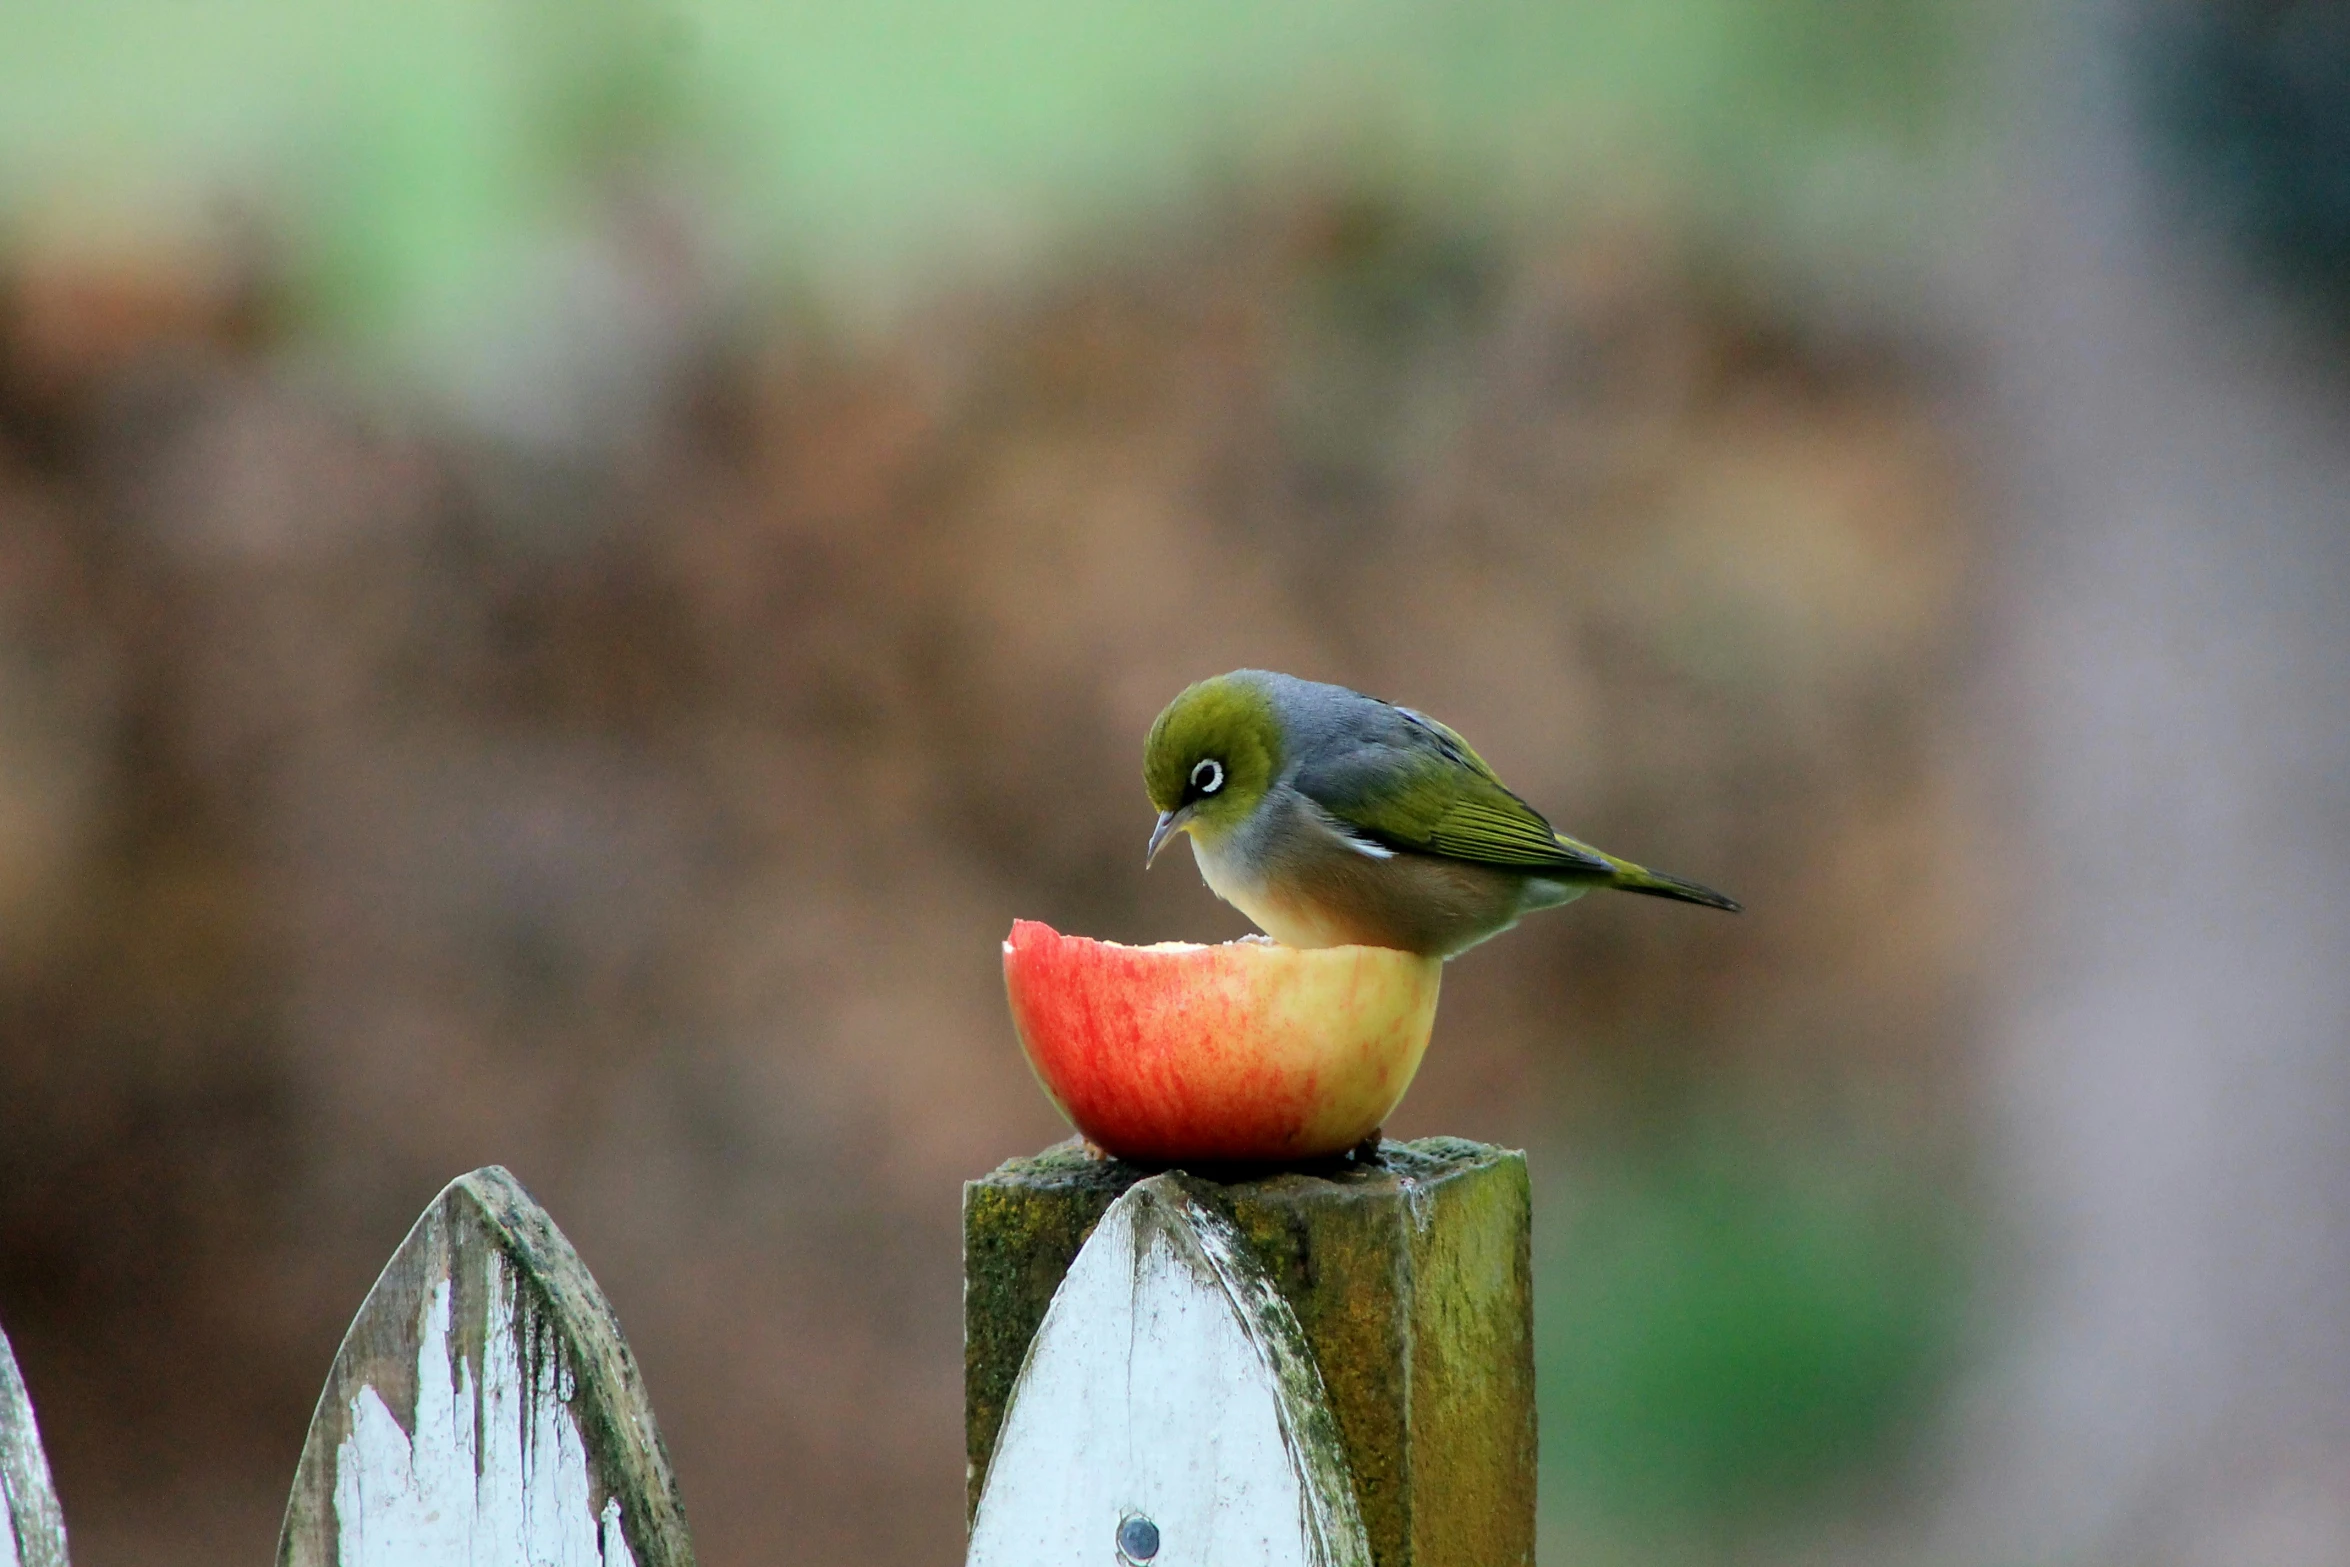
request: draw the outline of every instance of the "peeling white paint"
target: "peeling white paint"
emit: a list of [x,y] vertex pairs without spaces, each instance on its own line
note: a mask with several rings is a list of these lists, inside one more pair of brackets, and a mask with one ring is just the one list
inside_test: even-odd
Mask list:
[[1398,1189],[1405,1202],[1408,1215],[1417,1233],[1426,1234],[1434,1219],[1434,1198],[1428,1188],[1408,1174],[1399,1174],[1397,1178]]
[[492,1253],[483,1269],[485,1318],[478,1388],[472,1358],[450,1355],[452,1286],[446,1278],[437,1283],[421,1312],[413,1431],[404,1428],[373,1385],[365,1385],[351,1402],[349,1432],[337,1448],[334,1488],[339,1567],[636,1567],[623,1535],[617,1498],[595,1509],[584,1443],[569,1407],[576,1381],[549,1329],[521,1298],[504,1256]]
[[1190,1201],[1166,1176],[1134,1186],[1109,1209],[1058,1288],[1019,1375],[974,1522],[966,1567],[1112,1567],[1121,1520],[1138,1513],[1156,1524],[1160,1546],[1149,1567],[1368,1567],[1370,1558],[1333,1423],[1296,1320],[1220,1218]]

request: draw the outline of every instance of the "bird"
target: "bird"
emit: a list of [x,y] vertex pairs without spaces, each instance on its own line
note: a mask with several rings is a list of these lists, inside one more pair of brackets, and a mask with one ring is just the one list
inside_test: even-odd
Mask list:
[[1144,783],[1158,815],[1146,852],[1146,870],[1174,833],[1185,833],[1207,886],[1281,945],[1303,948],[1366,944],[1448,959],[1514,926],[1528,912],[1569,903],[1593,888],[1612,888],[1739,913],[1740,903],[1704,885],[1642,867],[1557,832],[1543,815],[1507,787],[1459,733],[1424,713],[1349,689],[1267,670],[1243,669],[1190,684],[1154,720],[1145,747]]

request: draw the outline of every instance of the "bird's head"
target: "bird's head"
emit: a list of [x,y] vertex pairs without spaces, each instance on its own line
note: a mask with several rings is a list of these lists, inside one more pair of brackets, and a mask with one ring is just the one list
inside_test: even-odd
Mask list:
[[1228,832],[1250,816],[1263,801],[1282,765],[1282,728],[1271,694],[1246,670],[1197,682],[1178,695],[1158,716],[1146,741],[1145,780],[1151,801],[1160,813],[1146,857],[1146,866],[1173,831],[1184,830],[1213,838]]

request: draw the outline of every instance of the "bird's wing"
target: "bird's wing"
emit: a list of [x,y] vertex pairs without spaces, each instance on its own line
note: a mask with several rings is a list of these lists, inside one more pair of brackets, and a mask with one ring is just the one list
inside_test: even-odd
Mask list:
[[1356,738],[1299,768],[1295,786],[1347,827],[1389,847],[1525,872],[1599,876],[1612,875],[1616,867],[1600,853],[1560,836],[1540,814],[1509,790],[1456,732],[1409,709],[1392,708],[1402,721]]

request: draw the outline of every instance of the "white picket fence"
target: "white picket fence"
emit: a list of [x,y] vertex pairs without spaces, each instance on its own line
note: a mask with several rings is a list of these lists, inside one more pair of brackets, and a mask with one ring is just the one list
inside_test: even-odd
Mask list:
[[[694,1559],[673,1479],[636,1366],[603,1295],[562,1234],[504,1169],[490,1166],[451,1183],[424,1212],[371,1288],[334,1360],[296,1470],[278,1550],[279,1567],[691,1567]],[[29,1401],[5,1337],[0,1340],[0,1567],[67,1567],[66,1534]]]
[[[970,1567],[1531,1567],[1534,1445],[1528,1188],[1521,1154],[1434,1138],[1341,1172],[1263,1174],[1227,1184],[1049,1150],[965,1186],[966,1425],[972,1459]],[[365,1299],[334,1358],[295,1471],[279,1544],[278,1567],[693,1567],[693,1554],[675,1483],[638,1370],[603,1294],[557,1228],[501,1167],[457,1179],[426,1208]],[[5,1337],[0,1340],[0,1567],[67,1567],[66,1533],[27,1396]]]

